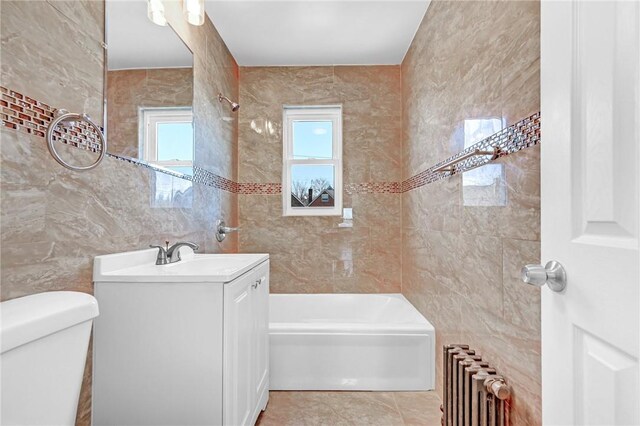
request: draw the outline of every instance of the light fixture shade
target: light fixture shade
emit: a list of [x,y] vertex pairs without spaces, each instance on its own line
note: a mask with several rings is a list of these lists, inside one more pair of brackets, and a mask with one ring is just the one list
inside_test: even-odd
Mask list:
[[205,11],[204,6],[204,0],[183,0],[183,13],[185,18],[190,24],[194,25],[199,26],[204,24]]
[[164,10],[164,5],[162,4],[162,0],[148,0],[148,6],[147,11],[149,20],[158,25],[163,26],[167,26],[167,21],[165,17]]

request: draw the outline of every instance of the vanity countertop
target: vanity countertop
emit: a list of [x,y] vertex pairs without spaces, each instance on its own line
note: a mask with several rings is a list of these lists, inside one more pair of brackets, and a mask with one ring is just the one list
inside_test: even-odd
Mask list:
[[270,258],[268,254],[195,254],[187,247],[181,247],[181,260],[172,264],[160,265],[155,264],[158,249],[150,249],[99,256],[94,259],[93,282],[171,282],[175,283],[188,282],[199,282],[226,283],[232,281]]

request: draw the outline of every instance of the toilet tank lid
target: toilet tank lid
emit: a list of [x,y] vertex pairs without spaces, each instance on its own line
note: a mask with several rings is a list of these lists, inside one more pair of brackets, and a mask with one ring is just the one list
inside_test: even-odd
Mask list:
[[85,293],[69,291],[55,291],[35,294],[6,301],[0,303],[0,352],[3,353],[14,348],[96,317],[99,313],[97,301],[93,296]]

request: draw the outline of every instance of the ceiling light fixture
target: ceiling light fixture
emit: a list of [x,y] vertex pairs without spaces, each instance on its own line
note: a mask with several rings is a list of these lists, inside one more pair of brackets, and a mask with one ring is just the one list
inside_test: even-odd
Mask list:
[[183,14],[186,20],[192,25],[199,26],[204,24],[204,17],[205,13],[204,8],[204,0],[183,0]]
[[164,14],[164,6],[161,0],[148,0],[147,11],[149,20],[158,25],[163,26],[167,26],[167,21]]
[[[205,17],[204,0],[183,0],[183,14],[188,23],[192,25],[199,26],[204,24]],[[167,22],[164,9],[163,0],[147,0],[148,4],[147,11],[149,20],[158,25],[162,26],[166,26]]]

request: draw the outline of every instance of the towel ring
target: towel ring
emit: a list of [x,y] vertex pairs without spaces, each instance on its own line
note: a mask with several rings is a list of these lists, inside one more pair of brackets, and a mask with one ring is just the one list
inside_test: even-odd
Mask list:
[[[56,111],[56,116],[49,124],[46,135],[48,148],[51,154],[58,163],[68,169],[76,171],[86,171],[95,168],[103,159],[106,153],[107,147],[107,143],[101,130],[86,114],[71,113],[63,109],[61,109]],[[72,125],[76,121],[85,121],[93,128],[98,135],[101,145],[101,150],[97,159],[94,163],[87,166],[75,166],[68,163],[61,158],[56,149],[53,142],[54,131],[58,124],[62,123],[63,124],[67,123]]]

